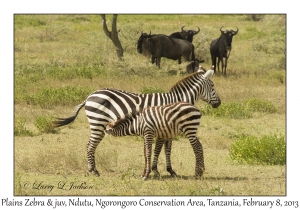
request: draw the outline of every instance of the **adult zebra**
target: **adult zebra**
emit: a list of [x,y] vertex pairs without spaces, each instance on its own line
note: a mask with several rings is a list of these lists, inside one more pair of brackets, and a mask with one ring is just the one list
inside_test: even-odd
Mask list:
[[[154,138],[157,138],[154,153],[154,157],[152,169],[155,174],[159,175],[157,168],[158,157],[161,151],[163,143],[166,142],[169,148],[171,147],[172,139],[182,132],[184,133],[189,140],[194,152],[196,160],[195,175],[197,177],[202,175],[205,169],[204,164],[203,149],[201,144],[196,135],[200,122],[201,114],[198,108],[189,103],[183,102],[179,102],[160,106],[147,107],[140,113],[134,113],[107,125],[106,129],[106,133],[115,136],[119,136],[136,135],[144,137],[144,147],[145,165],[142,177],[145,181],[147,179],[150,173],[151,164],[152,144]],[[167,171],[173,176],[177,176],[176,174],[172,169],[171,162],[167,162]],[[166,156],[170,157],[170,150],[166,151]]]
[[93,174],[99,176],[99,173],[96,168],[95,159],[95,151],[98,145],[102,140],[105,135],[105,129],[108,122],[113,122],[119,118],[124,118],[125,115],[129,113],[139,112],[149,106],[155,106],[169,104],[181,101],[184,101],[193,104],[199,99],[201,99],[212,105],[213,108],[217,108],[222,103],[215,90],[213,82],[209,79],[213,74],[213,70],[208,70],[207,72],[200,70],[184,78],[175,84],[168,93],[139,94],[108,88],[98,90],[90,94],[87,99],[77,106],[73,115],[67,118],[57,118],[57,120],[53,122],[53,127],[58,127],[66,125],[74,121],[82,107],[85,106],[85,111],[90,125],[91,133],[87,146],[88,170]]

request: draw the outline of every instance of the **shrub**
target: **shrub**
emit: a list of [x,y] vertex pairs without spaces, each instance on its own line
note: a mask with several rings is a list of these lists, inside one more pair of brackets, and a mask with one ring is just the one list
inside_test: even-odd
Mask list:
[[32,136],[34,135],[32,131],[29,130],[25,127],[26,119],[22,117],[20,118],[15,119],[14,126],[14,135],[17,136]]
[[157,88],[149,87],[143,87],[141,91],[142,94],[146,94],[159,93],[164,93],[165,91],[161,89]]
[[222,105],[216,109],[212,108],[210,105],[206,104],[204,110],[203,109],[203,114],[218,117],[226,117],[230,118],[239,119],[251,118],[252,116],[252,112],[248,111],[250,110],[245,109],[244,104],[240,104],[235,102],[230,102],[228,103],[222,103]]
[[271,102],[264,100],[252,98],[248,100],[245,103],[246,108],[252,111],[264,112],[269,113],[274,113],[278,110],[276,108]]
[[53,118],[49,116],[38,116],[35,120],[35,125],[40,132],[43,133],[54,133],[55,131],[52,125],[52,122]]
[[282,165],[286,164],[286,144],[283,136],[278,137],[275,135],[271,135],[269,136],[264,136],[260,139],[256,137],[250,136],[240,136],[239,139],[232,144],[229,149],[229,154],[232,160],[235,160],[241,163],[256,164],[278,165]]
[[69,86],[65,87],[56,89],[52,88],[45,88],[40,91],[34,95],[28,96],[25,97],[25,101],[26,100],[28,104],[40,105],[43,108],[51,108],[55,105],[66,105],[78,103],[82,101],[85,98],[92,92],[89,88],[83,87],[72,87]]
[[211,106],[207,104],[205,105],[204,109],[202,109],[203,114],[218,117],[224,117],[236,119],[244,119],[251,118],[253,112],[273,113],[277,112],[277,108],[270,102],[266,100],[252,98],[242,103],[231,102],[227,103],[222,103],[222,105],[216,109],[212,108]]

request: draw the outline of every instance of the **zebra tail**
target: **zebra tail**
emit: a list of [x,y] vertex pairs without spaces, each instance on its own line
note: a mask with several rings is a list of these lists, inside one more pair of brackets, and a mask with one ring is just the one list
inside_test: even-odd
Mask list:
[[55,128],[67,125],[73,122],[76,118],[81,108],[85,105],[86,101],[85,99],[85,101],[78,105],[75,110],[72,116],[71,116],[67,118],[56,118],[56,120],[52,122],[53,129],[54,128]]

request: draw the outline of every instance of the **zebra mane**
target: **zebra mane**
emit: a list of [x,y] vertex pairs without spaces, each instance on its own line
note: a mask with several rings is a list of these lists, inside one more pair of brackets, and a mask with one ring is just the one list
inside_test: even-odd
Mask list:
[[169,92],[170,92],[177,86],[190,78],[197,74],[204,74],[206,71],[206,69],[202,68],[204,67],[199,66],[199,70],[198,71],[188,75],[188,76],[185,77],[180,80],[174,84],[171,88]]
[[112,128],[114,128],[125,122],[131,121],[131,120],[135,119],[138,115],[138,113],[130,113],[126,114],[123,118],[119,118],[114,122],[112,123],[108,122],[108,126]]

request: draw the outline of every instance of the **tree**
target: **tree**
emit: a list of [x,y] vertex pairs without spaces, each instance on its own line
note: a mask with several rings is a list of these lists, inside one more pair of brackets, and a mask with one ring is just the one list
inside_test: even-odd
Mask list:
[[118,32],[121,30],[117,31],[117,16],[119,15],[115,14],[113,15],[112,24],[112,29],[110,32],[107,27],[105,14],[101,14],[103,30],[106,35],[107,36],[111,39],[113,43],[116,48],[116,52],[119,59],[119,60],[123,60],[123,51],[124,51],[120,41],[118,37]]

